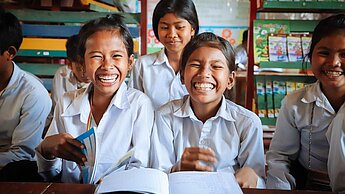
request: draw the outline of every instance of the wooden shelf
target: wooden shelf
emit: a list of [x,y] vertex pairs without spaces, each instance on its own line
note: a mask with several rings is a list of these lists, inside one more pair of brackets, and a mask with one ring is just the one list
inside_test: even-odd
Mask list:
[[263,0],[261,7],[256,11],[263,12],[261,11],[270,12],[326,12],[324,11],[331,12],[344,12],[345,6],[345,2],[329,1],[298,1],[269,1]]

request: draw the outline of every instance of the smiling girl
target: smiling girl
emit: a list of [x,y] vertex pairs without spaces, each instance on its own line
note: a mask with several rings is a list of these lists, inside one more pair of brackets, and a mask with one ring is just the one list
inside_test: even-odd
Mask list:
[[91,128],[94,128],[96,140],[95,176],[94,180],[98,180],[103,173],[108,170],[111,165],[116,162],[132,148],[137,147],[133,159],[129,166],[147,166],[150,146],[150,136],[152,128],[154,112],[150,99],[140,91],[127,87],[124,80],[133,63],[133,43],[132,38],[126,26],[119,15],[110,15],[106,17],[90,21],[81,28],[80,33],[79,53],[87,75],[92,82],[88,88],[67,93],[59,100],[54,113],[54,118],[45,138],[41,144],[36,148],[38,160],[39,171],[48,181],[62,172],[62,182],[80,182],[80,171],[78,167],[86,162],[86,157],[80,150],[85,146],[73,138],[78,136]]
[[151,165],[155,168],[162,170],[168,173],[180,171],[222,171],[234,173],[237,180],[241,187],[260,188],[264,187],[264,158],[262,133],[262,126],[259,118],[252,112],[226,99],[223,95],[224,90],[233,88],[235,76],[235,52],[228,41],[211,33],[201,33],[188,43],[184,50],[181,61],[181,80],[185,85],[189,94],[182,99],[171,101],[157,110],[155,123],[152,136]]
[[339,111],[344,104],[345,100],[345,78],[344,74],[345,66],[345,14],[338,14],[321,20],[314,30],[308,57],[311,62],[312,70],[317,80],[314,84],[309,85],[288,95],[284,98],[277,122],[277,126],[267,155],[268,171],[267,188],[277,189],[337,190],[335,191],[345,190],[344,183],[345,179],[344,172],[344,144],[334,150],[334,146],[341,145],[340,142],[344,140],[344,132],[342,128],[331,129],[330,125],[337,116],[342,122],[345,118],[337,115]]
[[172,100],[181,98],[188,93],[186,89],[182,84],[180,80],[179,63],[183,49],[188,42],[198,33],[199,29],[198,17],[193,0],[161,0],[155,7],[152,19],[154,33],[156,37],[164,46],[164,47],[161,51],[140,57],[137,61],[132,71],[130,83],[131,86],[143,92],[149,96],[153,104],[155,109]]

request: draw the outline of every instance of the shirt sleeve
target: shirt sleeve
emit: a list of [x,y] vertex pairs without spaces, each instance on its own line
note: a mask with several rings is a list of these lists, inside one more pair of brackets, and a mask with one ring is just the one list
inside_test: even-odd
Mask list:
[[295,188],[295,181],[294,177],[290,173],[290,162],[289,157],[294,157],[296,158],[299,151],[300,139],[300,133],[294,123],[293,118],[293,112],[289,112],[289,110],[292,110],[291,105],[287,104],[285,98],[282,103],[282,107],[281,107],[277,121],[275,133],[272,139],[269,150],[266,155],[267,165],[268,165],[267,180],[267,188],[272,189],[281,189],[290,190]]
[[326,135],[328,139],[330,147],[329,151],[328,160],[327,164],[330,181],[331,186],[333,191],[345,191],[345,170],[344,166],[345,162],[345,121],[344,123],[345,117],[345,107],[341,108],[337,115],[334,119],[327,132]]
[[[49,181],[51,180],[57,175],[61,172],[62,166],[62,159],[58,158],[57,158],[53,160],[48,160],[46,159],[41,155],[42,151],[41,144],[39,144],[36,148],[36,156],[37,160],[38,172],[45,180],[45,181]],[[56,115],[61,115],[61,102],[58,102],[58,103],[54,112],[54,117],[50,126],[47,132],[46,137],[49,136],[54,135],[59,133],[58,129],[60,128],[60,129],[64,128],[61,121],[61,117],[60,117]]]
[[257,182],[257,188],[265,188],[265,162],[264,158],[263,137],[263,131],[261,122],[258,117],[254,117],[254,118],[250,120],[252,122],[247,122],[247,125],[242,126],[245,130],[241,133],[240,140],[241,138],[240,148],[237,159],[241,168],[246,167],[250,167],[255,171],[259,178]]
[[42,139],[41,139],[46,120],[49,113],[52,105],[51,100],[46,91],[42,92],[37,90],[32,90],[32,92],[26,96],[20,96],[17,98],[25,98],[22,106],[21,109],[19,123],[15,128],[12,135],[12,140],[11,145],[8,151],[0,153],[0,167],[4,166],[10,162],[22,160],[24,159],[31,160],[34,158],[35,152],[35,147],[40,143]]
[[162,112],[157,111],[155,115],[155,121],[151,138],[152,143],[151,154],[150,153],[151,160],[150,158],[151,164],[149,165],[153,168],[158,169],[167,173],[169,173],[172,166],[177,162],[176,159],[174,145],[174,138],[173,131],[170,124],[169,119],[168,117],[164,117],[161,113]]
[[[143,102],[139,108],[136,119],[135,120],[134,127],[132,145],[136,148],[134,156],[135,156],[135,159],[140,160],[141,166],[144,167],[148,167],[149,163],[150,143],[150,136],[151,136],[154,119],[154,110],[151,102],[148,97],[145,96],[145,99],[142,100]],[[136,165],[134,164],[134,166],[138,166]]]

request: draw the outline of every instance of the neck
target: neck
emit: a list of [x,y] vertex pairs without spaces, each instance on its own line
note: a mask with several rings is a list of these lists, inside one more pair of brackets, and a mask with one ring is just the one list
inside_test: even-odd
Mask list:
[[97,125],[98,125],[102,117],[109,105],[112,98],[112,97],[96,94],[98,93],[93,92],[91,100],[92,108],[92,114]]
[[345,87],[344,89],[340,89],[335,91],[334,90],[332,91],[324,90],[323,92],[332,106],[335,111],[338,112],[338,111],[345,101]]
[[175,72],[176,75],[179,69],[179,65],[181,54],[181,52],[170,52],[166,50],[166,53],[169,63],[174,70]]
[[0,91],[1,91],[6,88],[11,78],[13,73],[14,67],[11,61],[8,62],[4,64],[2,64],[3,66],[4,67],[0,67],[1,68],[0,71]]
[[221,104],[220,102],[217,104],[216,105],[212,104],[198,104],[191,102],[192,109],[197,118],[203,122],[204,123],[210,118],[215,116],[217,113],[219,109]]

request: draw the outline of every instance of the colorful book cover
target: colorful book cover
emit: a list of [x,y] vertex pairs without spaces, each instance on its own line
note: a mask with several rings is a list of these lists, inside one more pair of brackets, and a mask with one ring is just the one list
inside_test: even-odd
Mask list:
[[278,117],[281,105],[281,101],[282,101],[286,94],[286,82],[284,81],[273,81],[273,86],[274,110],[274,116],[277,117]]
[[267,117],[266,107],[265,92],[265,84],[263,80],[257,80],[256,82],[257,98],[258,116],[262,118]]
[[303,54],[302,50],[301,39],[300,35],[296,34],[297,35],[288,35],[287,38],[287,42],[288,58],[290,62],[302,61],[303,59]]
[[267,108],[267,114],[268,118],[274,118],[274,106],[273,101],[274,103],[273,98],[274,98],[273,93],[272,80],[266,80],[266,92]]
[[269,57],[268,40],[268,35],[272,33],[277,34],[286,34],[290,33],[289,21],[285,20],[254,20],[254,32],[253,30],[254,36],[254,46],[253,44],[254,50],[254,58],[255,64],[259,64],[262,61],[268,61]]
[[313,35],[307,34],[309,35],[304,35],[301,37],[301,41],[302,49],[303,57],[304,57],[309,53],[310,47],[312,36]]
[[287,57],[286,40],[286,35],[280,35],[272,34],[268,36],[269,44],[269,61],[273,61],[286,62],[288,61]]
[[289,94],[296,90],[296,82],[292,82],[288,81],[286,83],[286,93]]

